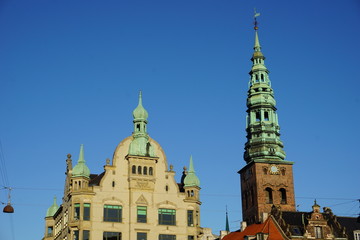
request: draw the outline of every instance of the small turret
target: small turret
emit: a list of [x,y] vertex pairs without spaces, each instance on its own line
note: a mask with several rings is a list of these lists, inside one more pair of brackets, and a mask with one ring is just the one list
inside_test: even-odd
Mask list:
[[138,156],[156,157],[154,150],[149,141],[149,137],[147,133],[147,123],[148,113],[145,109],[142,104],[142,93],[140,90],[139,96],[139,100],[138,105],[133,112],[133,116],[134,120],[133,119],[134,126],[133,139],[129,147],[129,155]]
[[200,185],[200,181],[196,175],[195,172],[193,165],[193,160],[191,155],[190,159],[189,170],[184,180],[184,186],[187,187],[195,187],[193,186],[199,187]]
[[90,174],[90,171],[88,167],[86,166],[84,158],[84,146],[85,145],[81,144],[80,149],[79,159],[77,163],[73,169],[72,170],[72,176],[75,177],[82,177],[89,178]]
[[54,216],[54,215],[59,208],[59,205],[58,207],[56,197],[55,195],[53,202],[53,203],[48,209],[46,213],[46,217],[50,217]]
[[200,182],[200,181],[198,177],[196,176],[193,164],[193,160],[191,155],[190,160],[189,169],[186,176],[184,180],[184,188],[186,195],[186,201],[190,201],[197,202],[198,204],[202,204],[201,203],[199,200]]

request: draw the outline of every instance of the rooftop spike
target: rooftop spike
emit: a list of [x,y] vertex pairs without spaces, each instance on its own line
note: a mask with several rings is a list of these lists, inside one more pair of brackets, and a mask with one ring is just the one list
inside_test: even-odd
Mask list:
[[80,149],[79,158],[77,163],[75,166],[72,171],[72,176],[76,177],[80,176],[84,177],[89,178],[90,174],[90,171],[88,167],[86,166],[84,156],[84,145],[82,144],[80,145]]
[[84,156],[84,146],[82,143],[80,146],[80,150],[78,162],[79,164],[80,162],[85,163]]
[[192,156],[190,156],[190,160],[188,173],[187,174],[184,180],[185,187],[195,186],[199,187],[200,185],[200,181],[196,175],[194,169]]
[[226,208],[226,222],[225,231],[230,232],[229,223],[228,216],[227,205]]

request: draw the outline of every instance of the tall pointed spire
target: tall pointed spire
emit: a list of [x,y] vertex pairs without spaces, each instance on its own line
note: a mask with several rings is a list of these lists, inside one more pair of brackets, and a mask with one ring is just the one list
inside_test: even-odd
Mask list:
[[138,106],[134,109],[133,114],[133,119],[134,117],[133,124],[134,122],[133,140],[129,147],[129,155],[144,156],[156,157],[154,150],[149,141],[149,137],[147,133],[147,123],[148,113],[144,107],[143,108],[142,99],[142,92],[140,91],[139,93]]
[[276,103],[270,81],[269,76],[269,72],[265,65],[265,58],[261,51],[261,48],[258,33],[258,26],[257,17],[261,15],[255,12],[254,19],[255,41],[253,54],[251,60],[253,63],[250,73],[249,71],[250,77],[247,104],[247,124],[246,128],[248,141],[245,146],[244,160],[248,163],[252,161],[279,160],[285,160],[285,153],[283,150],[283,144],[280,140],[280,137],[278,119],[276,112]]
[[229,224],[228,215],[227,206],[226,209],[226,222],[225,231],[230,232]]
[[184,180],[185,187],[192,186],[200,186],[200,181],[196,175],[195,172],[193,164],[193,160],[191,155],[190,157],[190,160],[188,173],[187,174]]
[[79,158],[77,163],[75,166],[72,170],[72,176],[75,177],[81,176],[84,177],[89,178],[90,176],[90,171],[85,162],[84,155],[84,146],[85,145],[81,144],[80,149]]

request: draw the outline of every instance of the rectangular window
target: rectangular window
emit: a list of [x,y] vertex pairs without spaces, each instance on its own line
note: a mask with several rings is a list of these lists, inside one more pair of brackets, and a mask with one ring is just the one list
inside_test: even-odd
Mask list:
[[158,212],[159,224],[162,225],[176,225],[176,210],[172,209],[159,209]]
[[318,239],[322,238],[322,228],[318,226],[315,226],[315,230],[314,228],[315,232],[315,238]]
[[83,220],[88,220],[86,221],[90,220],[90,203],[84,203],[83,208]]
[[122,207],[118,205],[104,205],[104,221],[111,222],[121,222],[122,220]]
[[188,210],[187,213],[187,225],[190,227],[194,226],[194,217],[193,210]]
[[80,220],[80,203],[75,203],[74,206],[74,219],[76,220]]
[[79,232],[80,231],[77,230],[73,231],[73,240],[79,240]]
[[47,237],[49,237],[53,236],[53,226],[49,226],[47,229]]
[[119,240],[123,239],[121,237],[121,232],[104,232],[103,235],[103,240]]
[[188,236],[188,240],[195,240],[194,236]]
[[88,230],[83,230],[83,240],[90,240],[90,231]]
[[268,112],[264,112],[264,115],[265,121],[269,121],[269,113]]
[[147,221],[147,207],[145,206],[138,206],[137,209],[137,222],[140,223],[146,223]]
[[176,240],[176,235],[161,234],[159,236],[159,240]]
[[256,112],[256,121],[260,121],[260,112]]
[[138,232],[137,235],[137,240],[147,240],[147,233],[142,232]]

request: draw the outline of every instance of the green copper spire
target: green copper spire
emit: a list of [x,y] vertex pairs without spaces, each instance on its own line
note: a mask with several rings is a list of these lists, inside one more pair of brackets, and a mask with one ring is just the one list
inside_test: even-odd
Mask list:
[[156,157],[154,150],[149,141],[149,137],[147,133],[147,123],[148,113],[145,109],[142,104],[142,93],[140,90],[139,96],[139,100],[138,105],[133,112],[133,116],[134,120],[133,119],[134,126],[133,139],[129,147],[129,155],[143,156]]
[[78,161],[74,168],[72,170],[72,176],[75,177],[81,176],[84,177],[89,178],[90,174],[90,171],[88,167],[86,166],[84,158],[84,146],[82,143],[80,147],[80,152]]
[[200,182],[198,178],[195,173],[192,156],[190,156],[190,160],[189,169],[187,174],[184,180],[184,186],[187,187],[195,186],[199,187],[200,186]]
[[228,212],[226,207],[226,223],[225,230],[228,232],[230,232],[229,223],[228,216]]
[[251,59],[253,63],[251,68],[247,104],[247,122],[246,126],[247,136],[247,140],[245,147],[244,160],[248,163],[254,161],[270,161],[285,160],[285,153],[283,149],[283,144],[280,140],[280,127],[278,123],[278,118],[276,112],[276,103],[273,91],[269,77],[269,72],[265,65],[265,58],[261,51],[260,41],[258,35],[258,28],[256,18],[261,14],[255,13],[255,37],[254,52]]
[[48,209],[46,213],[46,217],[50,217],[54,216],[54,215],[59,208],[58,204],[57,206],[56,196],[55,195],[53,203]]

